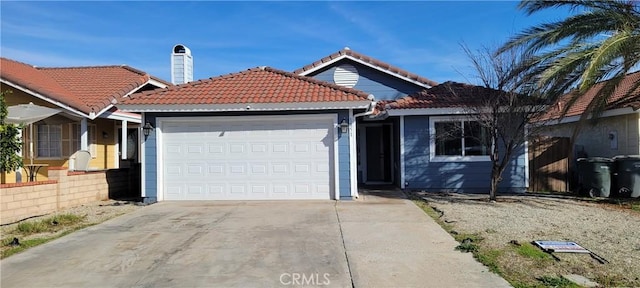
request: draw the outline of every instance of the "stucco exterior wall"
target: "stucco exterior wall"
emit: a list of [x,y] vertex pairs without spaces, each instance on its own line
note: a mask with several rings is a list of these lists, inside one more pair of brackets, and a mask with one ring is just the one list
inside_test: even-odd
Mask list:
[[[583,127],[574,145],[582,146],[589,157],[612,157],[618,155],[640,155],[640,112],[631,114],[601,118],[595,125],[590,123]],[[548,136],[559,137],[570,137],[576,124],[574,123],[568,123],[550,126],[542,130],[541,134]],[[616,135],[614,139],[610,139],[610,134]]]

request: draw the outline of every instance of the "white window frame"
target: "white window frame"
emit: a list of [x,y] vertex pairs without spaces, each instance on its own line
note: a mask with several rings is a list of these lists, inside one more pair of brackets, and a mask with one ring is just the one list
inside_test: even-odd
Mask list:
[[[69,148],[69,152],[71,155],[65,155],[68,157],[70,156],[78,150],[79,150],[81,145],[80,140],[81,142],[79,130],[78,133],[78,139],[74,138],[74,129],[80,130],[81,123],[69,123],[69,143],[68,141]],[[97,133],[96,135],[97,127],[95,124],[87,124],[88,142],[88,149],[91,155],[92,159],[96,159],[97,155]],[[78,149],[75,149],[74,142],[76,145]]]
[[[58,124],[37,124],[33,125],[36,131],[34,131],[34,153],[36,154],[34,158],[41,160],[53,160],[64,159],[62,144],[63,140],[62,135],[63,135],[62,130],[62,125]],[[59,127],[60,131],[60,138],[57,144],[59,151],[60,156],[41,156],[40,153],[39,137],[40,139],[39,131],[41,126],[53,127],[55,126]],[[50,134],[50,128],[48,128],[46,133]],[[51,139],[49,136],[49,144],[52,144]]]
[[[457,156],[449,155],[445,156],[441,155],[436,155],[436,134],[435,123],[440,122],[453,122],[478,121],[472,117],[464,116],[433,116],[429,118],[429,135],[430,141],[429,148],[430,162],[482,162],[491,161],[489,155],[485,155],[479,156],[480,155],[468,156]],[[496,143],[492,143],[489,151],[493,151],[493,147]],[[464,140],[463,142],[463,152],[464,150]]]

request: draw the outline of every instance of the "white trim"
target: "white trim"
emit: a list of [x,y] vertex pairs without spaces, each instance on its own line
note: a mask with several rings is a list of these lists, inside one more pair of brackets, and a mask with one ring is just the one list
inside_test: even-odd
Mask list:
[[89,114],[86,114],[63,103],[52,99],[34,91],[28,89],[4,79],[0,79],[0,82],[6,84],[38,98],[52,104],[64,109],[72,112],[82,117],[89,118]]
[[[107,106],[97,113],[95,114],[94,118],[103,114],[107,112],[118,102],[114,99],[112,99],[111,104],[107,105]],[[151,84],[151,80],[147,81],[141,85],[140,85],[134,89],[130,90],[129,92],[122,96],[123,97],[128,97],[132,94],[135,93],[143,87],[148,84]],[[166,88],[166,85],[161,85],[163,86],[159,86],[159,88]],[[152,85],[157,86],[159,85],[152,84]],[[158,81],[153,81],[156,82]]]
[[305,76],[314,72],[320,70],[337,62],[341,60],[346,58],[363,65],[393,76],[425,88],[431,88],[432,86],[409,78],[404,76],[397,73],[394,73],[388,70],[364,61],[346,54],[340,56],[329,61],[323,63],[319,65],[308,70],[303,71],[299,75]]
[[114,151],[115,149],[114,158],[114,168],[119,169],[120,167],[120,157],[119,153],[121,150],[120,151],[120,146],[118,142],[118,127],[117,120],[114,120],[113,127],[114,127],[113,131],[114,139]]
[[[138,156],[139,160],[140,158],[141,168],[141,197],[146,197],[146,166],[147,164],[145,160],[146,140],[143,135],[140,135],[143,133],[137,133],[139,139],[138,143],[141,143],[140,148],[140,153]],[[141,113],[141,120],[144,121],[145,119],[145,113]],[[138,127],[138,131],[140,132],[140,127]]]
[[149,79],[145,84],[150,84],[158,87],[159,88],[164,88],[169,87],[166,85],[161,82],[153,79]]
[[151,104],[147,105],[130,105],[124,104],[118,105],[120,110],[130,112],[225,112],[240,111],[244,112],[257,111],[284,111],[307,110],[324,110],[359,109],[368,108],[371,103],[370,99],[363,101],[322,102],[276,103],[255,103],[233,104],[186,104],[182,105],[163,104],[155,105]]
[[[241,119],[247,119],[257,121],[261,119],[278,120],[290,120],[294,119],[315,120],[332,120],[331,132],[333,139],[333,159],[332,163],[334,176],[333,179],[333,185],[334,192],[333,196],[335,200],[340,200],[340,193],[339,176],[340,172],[339,161],[339,151],[338,134],[337,129],[340,129],[338,122],[338,114],[334,113],[325,113],[321,114],[282,115],[250,116],[206,116],[184,117],[156,117],[155,122],[156,158],[157,180],[157,200],[160,201],[164,199],[163,170],[163,149],[162,145],[163,133],[163,128],[166,123],[212,121],[225,121],[229,122]],[[144,174],[145,161],[143,161],[142,169]],[[143,147],[141,152],[144,152],[145,140]],[[143,120],[145,114],[142,112]],[[142,184],[144,188],[144,178]]]
[[[473,117],[455,116],[433,116],[429,118],[429,156],[430,162],[483,162],[490,161],[490,156],[486,155],[487,156],[435,156],[436,142],[435,144],[436,139],[435,122],[470,121],[474,121]],[[463,142],[463,149],[465,148]],[[492,149],[493,147],[488,148]]]
[[108,105],[97,113],[92,112],[91,117],[92,115],[92,120],[96,118],[109,110],[114,106],[113,102],[116,102],[113,99],[111,104]]
[[79,134],[80,140],[80,150],[88,150],[88,140],[89,136],[88,134],[87,119],[83,118],[80,123],[80,136]]
[[131,113],[129,112],[125,113],[117,111],[107,111],[101,115],[100,118],[110,119],[115,120],[122,121],[126,121],[136,123],[141,123],[141,116],[138,114]]
[[155,133],[155,142],[156,168],[156,189],[157,193],[156,196],[157,201],[164,201],[164,173],[163,160],[162,162],[163,156],[162,142],[163,136],[162,130],[164,123],[168,121],[163,119],[175,119],[170,117],[162,118],[164,117],[155,117],[155,125],[154,130],[150,133]]
[[[600,118],[607,117],[618,116],[637,113],[640,114],[640,110],[634,110],[630,107],[625,107],[627,108],[622,108],[609,110],[605,111],[598,117]],[[542,124],[545,126],[549,126],[553,125],[569,123],[576,122],[580,120],[581,114],[576,116],[570,116],[555,120],[551,120]],[[592,114],[586,119],[591,119],[593,115]]]
[[128,155],[127,156],[128,146],[127,148],[128,142],[128,123],[125,119],[124,121],[121,121],[121,136],[120,134],[122,146],[118,148],[120,148],[120,151],[121,155],[120,159],[125,160],[126,160]]
[[405,147],[404,142],[405,122],[405,118],[404,116],[400,116],[399,121],[399,126],[400,132],[399,130],[400,152],[400,185],[401,189],[405,189],[406,178],[405,165]]
[[359,198],[357,183],[357,158],[356,136],[357,126],[356,119],[353,113],[353,109],[349,109],[349,121],[350,125],[349,130],[349,149],[350,171],[351,196],[355,198]]
[[338,129],[342,129],[339,126],[338,114],[323,114],[326,115],[332,115],[333,121],[333,129],[331,129],[334,138],[333,145],[333,149],[334,153],[333,158],[334,180],[334,199],[338,201],[340,200],[340,193],[339,176],[340,172],[339,161],[339,148]]
[[401,116],[424,115],[464,115],[477,114],[477,111],[471,111],[462,107],[457,108],[427,108],[405,109],[388,109],[387,111],[389,116]]

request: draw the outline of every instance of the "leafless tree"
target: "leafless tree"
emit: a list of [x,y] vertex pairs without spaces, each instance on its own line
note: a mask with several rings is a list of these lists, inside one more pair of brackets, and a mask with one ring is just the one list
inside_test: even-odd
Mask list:
[[462,137],[475,144],[482,144],[483,150],[479,152],[477,148],[467,147],[474,155],[488,155],[491,162],[490,187],[489,196],[490,200],[495,201],[503,173],[513,158],[523,151],[529,136],[535,134],[548,107],[545,100],[538,94],[532,81],[523,78],[522,74],[515,71],[517,65],[526,55],[518,52],[497,54],[485,47],[474,52],[467,47],[463,45],[464,50],[469,59],[477,80],[475,85],[448,82],[441,84],[439,89],[446,89],[456,103],[460,103],[468,116],[467,120],[458,127],[467,125],[476,127],[453,129],[443,137],[449,138]]

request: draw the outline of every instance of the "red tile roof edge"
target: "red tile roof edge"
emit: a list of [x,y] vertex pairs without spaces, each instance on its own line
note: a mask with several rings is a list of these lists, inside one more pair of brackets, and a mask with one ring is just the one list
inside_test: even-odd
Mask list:
[[87,106],[91,109],[92,112],[98,113],[118,102],[122,98],[136,89],[141,87],[150,80],[152,79],[168,86],[173,85],[159,78],[154,77],[143,71],[124,64],[121,65],[103,65],[81,66],[55,67],[34,67],[38,70],[61,70],[84,69],[97,69],[120,68],[139,75],[140,77],[114,93],[110,95],[105,95],[102,100]]
[[179,89],[182,87],[189,87],[211,82],[217,80],[236,77],[236,76],[258,71],[265,71],[278,74],[289,77],[334,89],[353,94],[366,100],[368,100],[369,94],[357,89],[349,88],[308,77],[277,69],[265,66],[260,66],[258,67],[250,68],[243,71],[231,73],[194,81],[177,85],[173,85],[166,88],[160,88],[133,94],[129,96],[129,99],[134,99],[140,96],[147,96],[161,92]]
[[378,108],[383,110],[386,109],[413,109],[436,108],[463,108],[481,102],[484,96],[500,91],[493,89],[476,85],[452,81],[448,81],[406,96],[399,99],[383,101]]
[[[633,83],[636,81],[640,81],[640,71],[636,71],[627,74],[619,84],[611,95],[606,104],[605,111],[608,110],[626,108],[630,108],[634,111],[640,110],[640,88],[637,88],[635,92],[628,92],[632,87],[628,85],[622,86],[626,82],[630,81]],[[586,110],[586,106],[595,96],[607,80],[604,80],[597,83],[591,88],[585,92],[582,96],[573,103],[572,107],[569,107],[564,117],[578,116],[583,114]],[[540,119],[545,121],[552,120],[556,120],[560,118],[561,109],[564,109],[563,105],[566,104],[575,92],[575,90],[561,96],[550,111]],[[627,95],[627,98],[617,98],[623,95]],[[619,94],[624,92],[624,94]]]
[[75,66],[53,67],[42,67],[32,66],[38,70],[53,69],[80,69],[103,68],[122,68],[134,73],[138,74],[147,78],[145,82],[152,79],[161,83],[168,86],[172,86],[173,84],[162,79],[154,76],[144,71],[130,66],[126,64],[119,65],[99,65],[79,66]]
[[350,49],[345,48],[310,64],[306,65],[301,68],[294,70],[292,73],[299,74],[312,69],[323,65],[323,64],[342,56],[349,56],[385,70],[391,73],[399,75],[430,86],[435,86],[439,84],[434,81],[416,74],[412,73],[400,68],[381,61],[376,59],[354,51]]
[[[73,94],[52,78],[47,75],[40,73],[37,67],[27,63],[3,57],[0,57],[1,58],[6,61],[13,62],[22,66],[28,69],[32,69],[32,72],[37,74],[43,80],[51,81],[44,86],[40,85],[18,76],[12,77],[15,75],[7,75],[6,73],[2,73],[2,77],[16,84],[23,88],[30,90],[47,97],[53,96],[53,99],[81,112],[88,114],[93,110],[79,99],[71,96]],[[72,101],[64,101],[60,99],[65,99],[69,100],[70,97]],[[49,83],[56,87],[48,87]],[[0,70],[4,70],[1,66]]]

